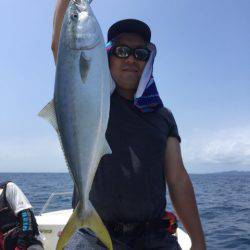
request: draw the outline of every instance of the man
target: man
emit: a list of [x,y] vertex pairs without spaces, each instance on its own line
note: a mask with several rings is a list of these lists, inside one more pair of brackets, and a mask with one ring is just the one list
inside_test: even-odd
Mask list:
[[30,203],[24,194],[17,185],[12,182],[5,182],[0,184],[0,250],[26,250],[24,249],[33,250],[41,250],[43,249],[36,221],[34,215],[32,211],[32,207]]
[[[172,202],[178,216],[190,236],[192,243],[192,250],[205,250],[205,242],[197,208],[193,189],[190,179],[183,165],[180,147],[180,139],[174,118],[170,111],[163,107],[152,76],[152,69],[156,49],[150,41],[151,37],[150,28],[144,23],[138,20],[128,19],[115,23],[108,31],[108,44],[107,49],[111,74],[115,84],[115,90],[111,96],[110,116],[106,136],[108,142],[112,150],[112,155],[104,155],[99,164],[90,195],[90,199],[106,226],[111,236],[115,250],[128,249],[179,249],[178,243],[169,226],[170,218],[166,219],[165,207],[166,203],[166,182]],[[91,232],[81,229],[71,239],[66,249],[104,249]],[[55,61],[57,61],[57,53],[60,30],[64,13],[69,1],[57,0],[57,4],[54,19],[54,28],[52,45]]]

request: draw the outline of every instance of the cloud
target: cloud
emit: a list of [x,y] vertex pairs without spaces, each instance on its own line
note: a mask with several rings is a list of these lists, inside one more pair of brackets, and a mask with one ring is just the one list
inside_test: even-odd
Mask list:
[[[250,126],[249,126],[213,131],[203,131],[197,130],[188,137],[183,138],[182,145],[183,157],[185,165],[189,172],[209,172],[235,170],[250,170]],[[32,138],[22,137],[17,137],[2,139],[0,142],[0,172],[58,172],[67,171],[67,169],[63,154],[57,136],[44,136]]]
[[188,164],[192,164],[199,165],[204,164],[228,166],[235,166],[250,170],[250,126],[245,127],[231,128],[212,132],[206,131],[196,131],[191,137],[184,140],[182,148],[183,148],[184,161]]

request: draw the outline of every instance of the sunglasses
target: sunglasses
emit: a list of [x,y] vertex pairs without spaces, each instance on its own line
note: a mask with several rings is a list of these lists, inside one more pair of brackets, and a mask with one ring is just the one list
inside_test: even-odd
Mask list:
[[134,48],[134,49],[124,45],[116,45],[118,46],[113,46],[110,51],[112,55],[114,55],[118,58],[127,58],[131,55],[132,55],[138,60],[143,61],[147,61],[149,58],[151,53],[149,49],[144,47],[142,48]]

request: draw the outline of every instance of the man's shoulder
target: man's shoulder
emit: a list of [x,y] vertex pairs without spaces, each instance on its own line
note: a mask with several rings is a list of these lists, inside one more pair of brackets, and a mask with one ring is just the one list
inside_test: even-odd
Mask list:
[[3,189],[6,187],[7,187],[8,184],[12,182],[10,181],[3,181],[5,182],[0,182],[0,188]]
[[19,187],[14,183],[12,181],[8,181],[6,184],[6,187],[9,189],[15,189]]
[[11,208],[14,212],[16,214],[23,210],[32,208],[31,204],[30,203],[27,198],[23,192],[15,183],[11,182],[10,181],[7,185],[6,190],[6,198]]
[[162,118],[171,128],[176,128],[177,130],[177,125],[173,114],[171,110],[165,107],[163,107],[158,110],[157,111],[158,113]]
[[21,192],[22,192],[20,188],[15,183],[11,181],[8,181],[6,184],[5,188],[6,190],[6,195],[8,196],[13,194],[17,194]]
[[164,119],[168,121],[172,119],[173,115],[170,109],[167,108],[163,106],[164,107],[162,107],[156,111],[159,115],[161,115]]

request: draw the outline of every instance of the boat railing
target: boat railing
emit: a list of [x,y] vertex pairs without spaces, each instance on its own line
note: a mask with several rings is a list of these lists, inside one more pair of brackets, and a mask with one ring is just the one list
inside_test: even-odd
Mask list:
[[51,194],[42,208],[39,213],[39,215],[41,215],[46,212],[47,209],[51,201],[55,196],[59,196],[68,195],[72,194],[72,192],[55,192],[51,193]]

